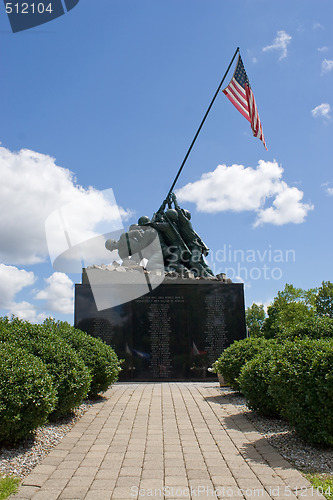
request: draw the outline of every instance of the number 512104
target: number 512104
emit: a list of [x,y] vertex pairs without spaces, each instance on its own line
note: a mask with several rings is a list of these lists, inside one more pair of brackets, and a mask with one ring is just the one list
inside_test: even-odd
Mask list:
[[15,3],[11,3],[7,2],[5,5],[7,14],[13,14],[11,13],[22,14],[42,14],[47,12],[51,14],[53,11],[52,7],[52,3],[45,5],[42,3],[21,3],[23,4]]

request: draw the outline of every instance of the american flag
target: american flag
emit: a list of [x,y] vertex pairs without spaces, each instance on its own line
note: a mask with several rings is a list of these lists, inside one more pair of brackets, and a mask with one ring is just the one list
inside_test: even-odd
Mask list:
[[265,148],[267,150],[259,115],[252,90],[240,55],[239,56],[235,71],[232,79],[227,87],[223,91],[223,92],[231,102],[238,110],[251,124],[251,128],[254,136],[257,137],[262,141]]

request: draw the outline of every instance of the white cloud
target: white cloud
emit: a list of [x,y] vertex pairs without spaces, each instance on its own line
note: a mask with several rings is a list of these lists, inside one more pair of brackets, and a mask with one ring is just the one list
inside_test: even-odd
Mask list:
[[64,273],[56,272],[49,277],[45,279],[46,285],[47,285],[45,289],[38,292],[35,296],[36,299],[46,301],[45,306],[46,309],[64,314],[72,314],[74,306],[74,288],[72,280]]
[[[101,194],[92,188],[86,189],[76,183],[72,173],[67,169],[57,166],[54,159],[47,155],[28,150],[24,150],[14,153],[0,146],[0,210],[5,216],[1,217],[0,224],[1,241],[0,250],[0,259],[7,264],[32,264],[40,262],[46,259],[48,252],[45,235],[45,221],[50,214],[61,207],[71,202],[77,202],[81,209],[85,205],[85,213],[72,212],[72,217],[77,233],[84,231],[90,236],[96,225],[101,222],[112,225],[113,214],[105,210],[105,203]],[[129,213],[120,209],[120,213],[125,216]]]
[[328,48],[327,46],[322,46],[324,47],[320,47],[316,50],[318,51],[321,52],[325,52],[329,49]]
[[32,304],[26,301],[16,302],[14,297],[25,288],[34,284],[37,279],[33,272],[29,272],[14,266],[7,266],[0,262],[0,308],[6,311],[7,316],[11,317],[13,315],[20,318],[34,323],[37,322],[42,321],[47,317],[45,313],[37,313],[36,307]]
[[322,183],[321,186],[322,187],[324,188],[326,192],[329,196],[333,196],[333,188],[329,186],[330,182],[324,182],[326,183]]
[[323,25],[322,24],[318,22],[314,22],[313,27],[314,30],[319,29],[325,30],[323,29],[325,29]]
[[262,49],[264,53],[265,52],[271,50],[277,50],[281,52],[281,54],[279,58],[279,60],[281,60],[286,57],[287,57],[287,47],[290,42],[291,42],[292,38],[291,36],[287,34],[284,30],[279,30],[273,42],[273,44],[266,46]]
[[37,313],[36,307],[32,304],[26,301],[23,301],[18,303],[14,302],[10,305],[9,311],[7,315],[9,316],[13,315],[23,320],[28,321],[32,323],[38,323],[42,322],[49,316],[45,312]]
[[322,72],[323,73],[327,73],[333,70],[333,60],[324,59],[321,66]]
[[[232,211],[236,212],[247,211],[253,211],[257,215],[254,226],[266,223],[278,225],[289,223],[299,223],[303,222],[308,212],[313,209],[312,205],[302,203],[303,193],[297,187],[290,187],[282,180],[283,168],[276,162],[268,162],[260,160],[256,169],[235,164],[229,167],[225,165],[220,165],[212,172],[204,173],[200,180],[186,185],[176,192],[180,202],[195,202],[198,210],[202,212],[213,213],[224,211]],[[267,206],[268,201],[273,198],[271,205]]]
[[329,119],[330,117],[330,113],[331,109],[329,104],[327,103],[323,103],[311,110],[311,113],[314,118],[319,118],[317,117]]
[[271,306],[274,299],[270,299],[272,300],[268,300],[264,302],[260,300],[255,302],[253,302],[260,306],[261,305],[263,305],[266,316],[267,314],[267,310],[269,306]]
[[0,262],[0,308],[6,308],[10,307],[13,302],[15,295],[21,291],[24,287],[30,286],[37,280],[33,272],[28,272],[24,270],[21,270],[16,267],[12,266],[8,266]]
[[290,222],[297,223],[303,223],[309,210],[313,209],[312,205],[301,203],[304,193],[295,187],[290,188],[285,183],[281,183],[281,192],[277,194],[277,195],[273,202],[271,207],[261,209],[258,213],[258,217],[255,226],[256,226],[266,223],[270,223],[276,225],[283,225]]

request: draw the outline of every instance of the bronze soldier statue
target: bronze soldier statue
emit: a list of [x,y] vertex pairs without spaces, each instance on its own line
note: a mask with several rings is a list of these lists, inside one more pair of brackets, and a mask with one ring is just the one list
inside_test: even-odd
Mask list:
[[[122,233],[118,241],[109,238],[105,243],[105,246],[109,251],[118,250],[118,254],[121,259],[129,265],[134,264],[139,264],[144,258],[148,260],[149,266],[145,267],[152,269],[156,269],[160,267],[161,258],[160,255],[159,246],[155,241],[157,237],[157,232],[149,226],[143,227],[143,224],[138,223],[130,226],[128,232]],[[138,221],[149,220],[149,217],[141,217]]]
[[180,235],[175,222],[178,216],[176,211],[172,209],[169,209],[164,212],[168,200],[165,200],[157,212],[153,216],[151,221],[146,221],[146,218],[140,218],[138,222],[141,225],[148,225],[157,230],[159,237],[165,264],[165,269],[168,271],[172,271],[183,272],[186,268],[182,262],[182,253],[189,250]]
[[[181,274],[190,269],[197,277],[214,278],[214,274],[202,257],[208,255],[209,250],[198,234],[193,229],[190,212],[181,208],[174,193],[162,203],[162,204],[151,220],[146,216],[141,216],[137,224],[131,225],[128,232],[122,234],[118,241],[108,239],[105,245],[109,251],[117,249],[119,255],[123,261],[129,261],[139,265],[144,256],[148,261],[146,266],[147,270],[158,268],[161,262],[161,257],[155,245],[151,244],[158,235],[166,271],[176,271]],[[141,253],[145,248],[145,254]],[[171,208],[173,203],[175,208]]]
[[204,260],[203,255],[208,255],[209,249],[195,231],[190,220],[191,218],[191,213],[187,210],[181,209],[179,205],[175,194],[172,192],[171,197],[178,215],[177,224],[180,234],[190,251],[190,256],[189,263],[190,267],[198,272],[200,276],[209,277],[214,277],[214,274]]

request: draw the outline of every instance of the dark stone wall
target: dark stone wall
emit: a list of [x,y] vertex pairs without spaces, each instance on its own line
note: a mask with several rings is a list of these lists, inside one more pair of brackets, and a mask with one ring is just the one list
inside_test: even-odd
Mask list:
[[[152,381],[157,380],[199,380],[215,376],[206,370],[233,341],[245,338],[246,334],[243,284],[235,284],[204,280],[180,280],[166,280],[151,292],[132,301],[109,309],[97,311],[90,284],[77,284],[75,290],[75,327],[103,340],[114,348],[119,358],[124,359],[120,380]],[[113,285],[119,287],[129,285]]]

